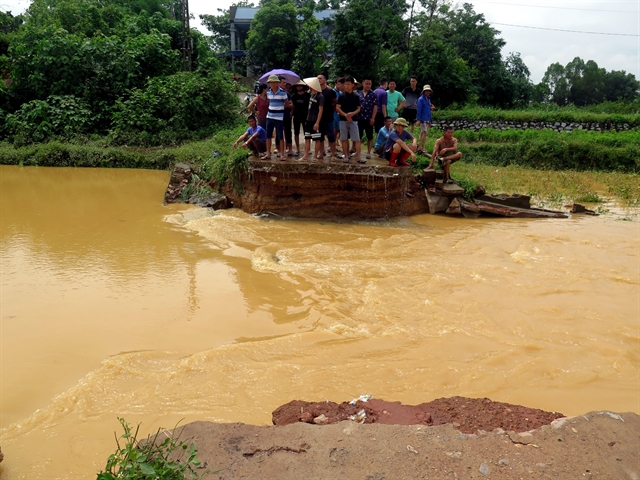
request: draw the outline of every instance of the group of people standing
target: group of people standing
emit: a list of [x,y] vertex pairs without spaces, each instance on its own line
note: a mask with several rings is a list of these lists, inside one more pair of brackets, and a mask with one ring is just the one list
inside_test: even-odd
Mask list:
[[[311,161],[311,141],[315,142],[314,161],[325,157],[325,137],[332,160],[340,158],[347,164],[353,156],[357,162],[364,163],[371,158],[372,151],[389,161],[389,166],[407,166],[410,157],[415,160],[416,153],[424,153],[426,137],[432,120],[431,87],[426,84],[420,91],[416,77],[411,77],[410,84],[400,92],[396,88],[396,81],[382,78],[377,89],[372,90],[372,80],[366,77],[360,83],[352,77],[341,77],[336,80],[334,89],[329,86],[324,75],[304,79],[293,85],[289,84],[284,76],[270,75],[267,80],[268,85],[261,85],[258,89],[258,94],[248,106],[251,113],[248,130],[234,143],[234,148],[240,143],[262,159],[270,159],[275,131],[276,149],[283,161],[289,156],[301,156],[301,160]],[[446,150],[447,160],[439,160],[444,166],[460,158],[455,141],[455,151]],[[444,148],[454,148],[451,144],[434,151],[431,157],[431,168]],[[361,145],[366,136],[366,158],[362,158]],[[301,128],[304,134],[304,154],[302,151],[299,138]],[[413,133],[416,127],[420,128],[419,140],[414,137]],[[341,143],[342,153],[337,152],[338,139]],[[444,169],[448,179],[448,168]]]

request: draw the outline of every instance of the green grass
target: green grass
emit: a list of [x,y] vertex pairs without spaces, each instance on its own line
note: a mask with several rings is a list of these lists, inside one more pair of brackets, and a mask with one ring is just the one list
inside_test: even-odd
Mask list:
[[489,193],[517,193],[530,195],[535,204],[585,203],[599,203],[604,201],[606,196],[615,197],[632,206],[640,206],[640,178],[638,174],[632,174],[605,172],[581,172],[569,170],[557,171],[536,169],[514,165],[503,167],[461,161],[454,164],[451,168],[452,177],[463,182],[471,182],[483,185]]
[[465,119],[469,121],[483,120],[488,121],[511,121],[519,123],[524,122],[604,123],[608,121],[619,124],[627,123],[632,127],[640,127],[640,105],[635,104],[627,108],[617,106],[613,110],[630,112],[628,113],[615,113],[599,112],[594,108],[590,109],[586,108],[545,106],[539,106],[535,108],[515,110],[505,110],[486,107],[466,107],[459,109],[452,109],[434,110],[434,121],[443,122]]
[[175,430],[169,435],[164,436],[163,440],[159,442],[160,429],[153,438],[149,437],[143,442],[138,441],[139,424],[134,432],[131,426],[124,419],[118,418],[124,431],[120,438],[116,438],[117,450],[107,458],[106,469],[97,475],[97,480],[114,480],[118,479],[127,480],[183,480],[188,477],[196,479],[202,476],[195,470],[201,466],[197,458],[197,451],[192,443],[188,444],[180,439],[181,430],[177,435]]
[[[483,129],[478,132],[467,130],[456,130],[454,136],[459,140],[459,149],[464,155],[466,161],[498,166],[517,165],[547,170],[587,170],[616,171],[632,173],[640,171],[640,131],[614,132],[601,133],[578,131],[567,133],[559,133],[548,130],[521,130],[499,131],[492,129]],[[430,131],[426,146],[427,151],[432,151],[436,139],[441,135],[441,131],[434,129]]]

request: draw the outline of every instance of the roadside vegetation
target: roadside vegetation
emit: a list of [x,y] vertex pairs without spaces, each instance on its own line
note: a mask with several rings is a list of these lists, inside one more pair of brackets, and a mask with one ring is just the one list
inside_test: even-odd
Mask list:
[[119,418],[120,423],[125,432],[116,440],[117,447],[115,452],[109,456],[104,470],[97,475],[97,480],[185,480],[186,478],[197,479],[203,476],[196,471],[201,467],[194,444],[180,439],[182,431],[174,430],[170,435],[160,428],[155,435],[143,441],[138,440],[139,424],[134,431],[132,426],[122,418]]

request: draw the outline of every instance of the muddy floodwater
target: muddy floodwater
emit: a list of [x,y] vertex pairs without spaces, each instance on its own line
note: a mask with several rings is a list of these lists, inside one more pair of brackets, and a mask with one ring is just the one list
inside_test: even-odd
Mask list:
[[640,412],[640,232],[638,220],[624,221],[613,215],[553,220],[487,218],[474,220],[427,215],[382,222],[339,223],[261,218],[233,210],[214,213],[184,205],[161,206],[169,172],[0,166],[1,350],[1,479],[92,479],[115,448],[114,431],[119,431],[118,416],[141,426],[144,434],[194,420],[269,424],[273,409],[293,399],[346,401],[363,394],[415,404],[450,395],[484,397],[573,415],[599,409]]

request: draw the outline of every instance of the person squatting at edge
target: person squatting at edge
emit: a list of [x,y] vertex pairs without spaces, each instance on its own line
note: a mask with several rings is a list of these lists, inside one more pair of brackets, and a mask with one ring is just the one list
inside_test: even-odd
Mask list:
[[393,123],[392,118],[388,116],[384,118],[384,126],[378,131],[376,139],[376,143],[374,149],[375,152],[379,157],[384,158],[385,156],[385,147],[387,139],[390,133],[393,129]]
[[[409,126],[407,122],[403,117],[399,117],[394,121],[395,129],[389,133],[385,146],[385,157],[389,162],[389,166],[395,167],[400,166],[409,166],[408,160],[410,156],[414,162],[416,159],[415,153],[417,146],[416,139],[405,128]],[[407,145],[406,140],[412,140],[411,146]]]
[[237,148],[238,143],[243,142],[241,146],[243,148],[249,148],[255,156],[263,155],[266,151],[266,144],[267,136],[266,132],[262,127],[258,125],[254,115],[250,115],[247,120],[250,127],[233,143],[233,148]]
[[436,141],[433,152],[431,156],[431,162],[427,168],[429,169],[433,168],[434,160],[437,160],[439,164],[441,164],[445,173],[445,182],[448,183],[454,183],[453,182],[450,176],[450,165],[458,160],[462,157],[462,153],[457,151],[457,139],[453,137],[453,130],[451,126],[446,126],[443,132],[443,136]]

